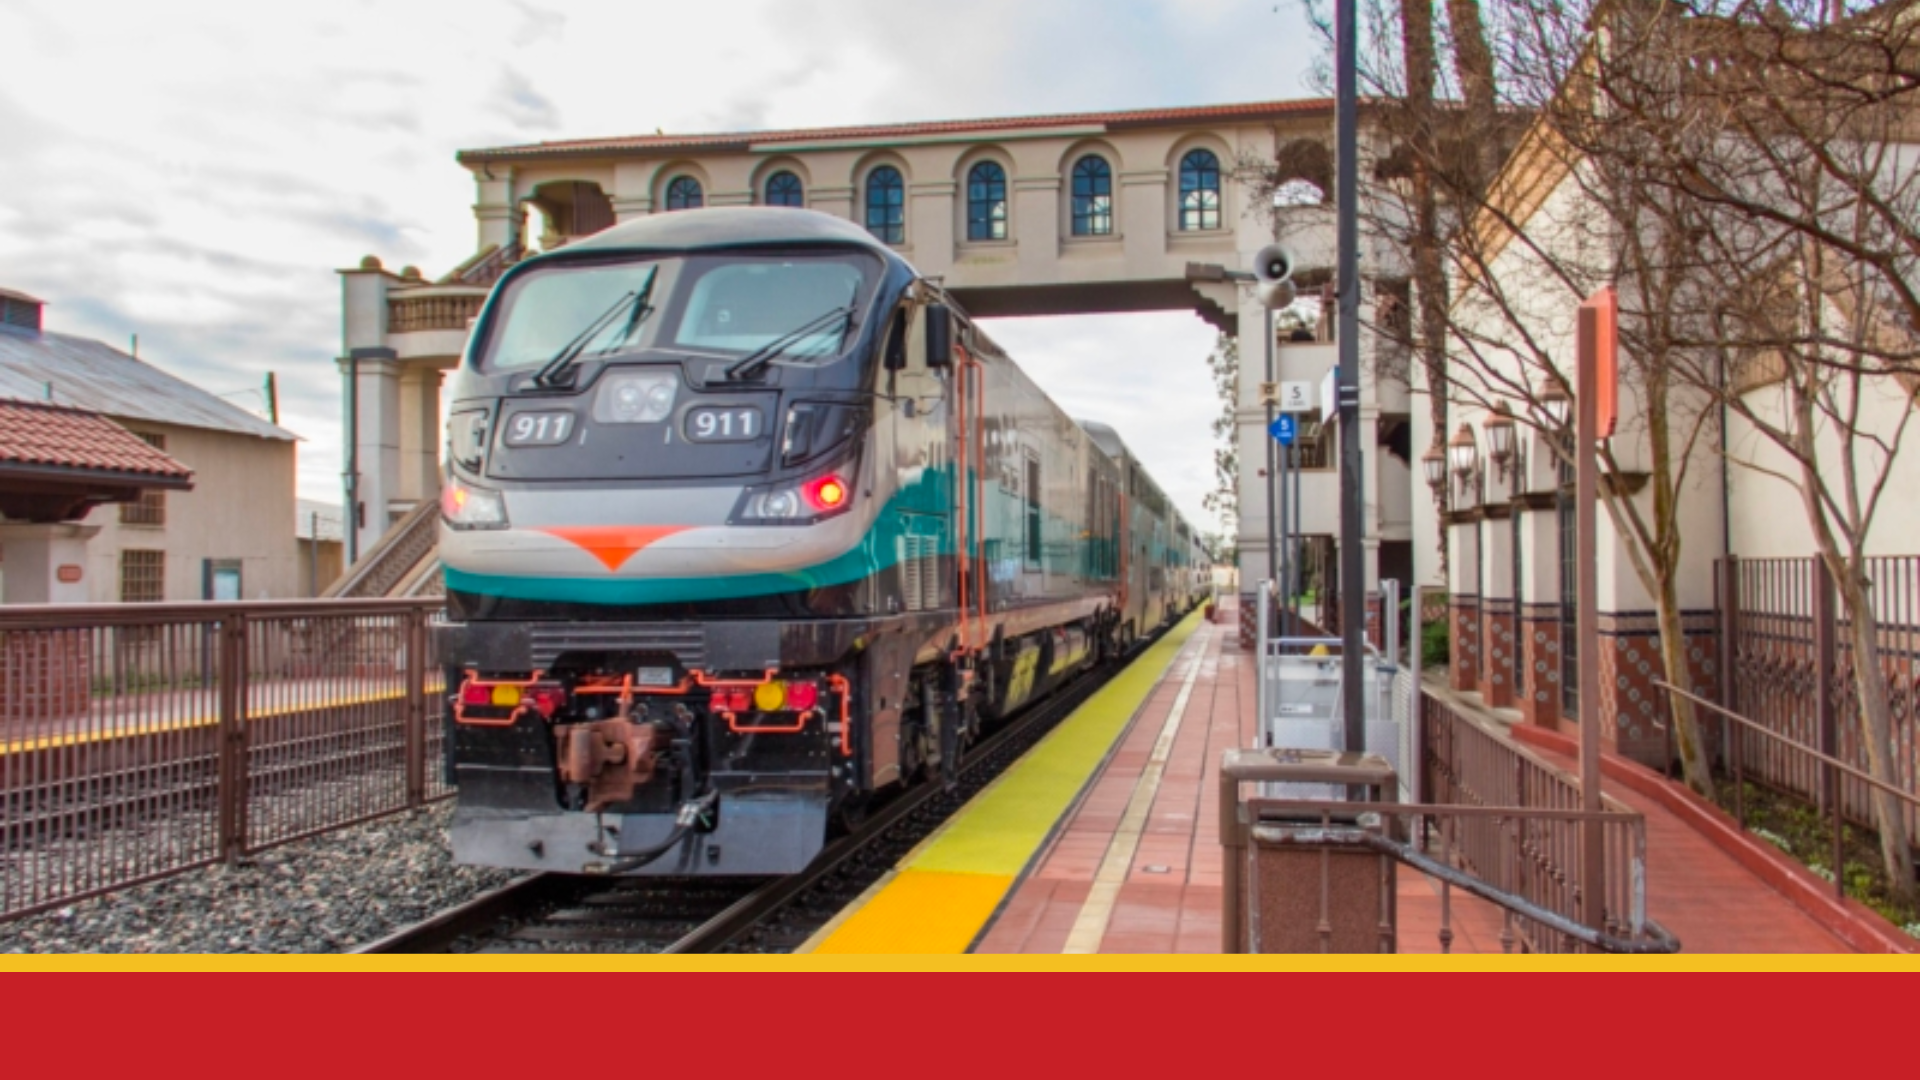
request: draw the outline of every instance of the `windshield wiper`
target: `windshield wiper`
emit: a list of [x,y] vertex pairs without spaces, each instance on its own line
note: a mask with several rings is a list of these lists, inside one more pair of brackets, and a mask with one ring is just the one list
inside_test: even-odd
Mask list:
[[724,375],[730,382],[756,374],[778,357],[806,338],[825,331],[836,318],[846,321],[841,330],[842,339],[851,325],[856,306],[850,303],[823,313],[775,339],[725,369]]
[[628,341],[654,309],[648,303],[657,273],[649,276],[645,285],[638,291],[628,291],[569,342],[534,375],[532,381],[537,385],[548,388],[571,385],[572,372],[587,345],[624,313],[628,321],[619,339],[620,344]]

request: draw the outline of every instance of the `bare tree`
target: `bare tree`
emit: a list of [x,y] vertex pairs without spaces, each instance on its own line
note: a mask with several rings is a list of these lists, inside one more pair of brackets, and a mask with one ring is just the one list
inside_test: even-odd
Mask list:
[[[1605,77],[1595,81],[1604,111],[1640,131],[1644,167],[1657,188],[1650,202],[1671,230],[1687,235],[1700,253],[1688,301],[1694,317],[1682,325],[1693,384],[1711,388],[1762,445],[1732,454],[1734,463],[1772,475],[1798,490],[1816,552],[1834,581],[1853,658],[1851,674],[1868,771],[1883,784],[1903,782],[1869,560],[1871,533],[1893,491],[1897,455],[1914,418],[1920,384],[1920,171],[1920,26],[1913,3],[1848,6],[1826,0],[1669,4],[1614,28]],[[1911,899],[1916,887],[1907,812],[1896,797],[1876,789],[1873,799],[1885,872],[1894,891]]]

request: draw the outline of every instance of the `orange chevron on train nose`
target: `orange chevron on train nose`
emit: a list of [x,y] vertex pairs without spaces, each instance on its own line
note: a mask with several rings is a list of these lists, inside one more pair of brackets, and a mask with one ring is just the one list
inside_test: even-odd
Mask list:
[[688,526],[595,526],[548,528],[539,531],[574,544],[592,555],[610,571],[616,571],[640,551],[666,538],[690,530]]

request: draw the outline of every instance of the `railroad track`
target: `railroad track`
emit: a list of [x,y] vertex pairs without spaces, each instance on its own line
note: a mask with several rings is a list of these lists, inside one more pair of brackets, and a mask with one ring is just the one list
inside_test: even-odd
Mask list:
[[953,784],[923,783],[878,806],[856,831],[831,843],[805,872],[772,880],[631,878],[598,879],[544,873],[523,878],[357,950],[362,953],[598,951],[636,953],[792,952],[896,865],[910,851],[1029,750],[1105,682],[1139,656],[1150,639],[1119,663],[1095,670],[1032,706],[968,753]]

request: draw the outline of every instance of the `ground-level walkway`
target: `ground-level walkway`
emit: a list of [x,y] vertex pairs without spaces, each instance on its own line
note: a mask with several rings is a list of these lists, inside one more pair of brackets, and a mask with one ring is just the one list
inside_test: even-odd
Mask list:
[[[1256,745],[1253,655],[1240,647],[1230,622],[1185,624],[1128,673],[1133,689],[1088,703],[1089,716],[1067,721],[1052,745],[988,791],[813,943],[821,951],[1057,953],[1210,953],[1221,951],[1222,857],[1218,834],[1217,773],[1224,750]],[[1845,943],[1658,803],[1608,783],[1608,792],[1647,817],[1649,915],[1679,937],[1686,952],[1850,952]],[[1398,877],[1399,949],[1411,953],[1440,951],[1441,898],[1434,881],[1403,867]],[[1455,891],[1451,899],[1452,952],[1501,952],[1503,919],[1496,907]]]

